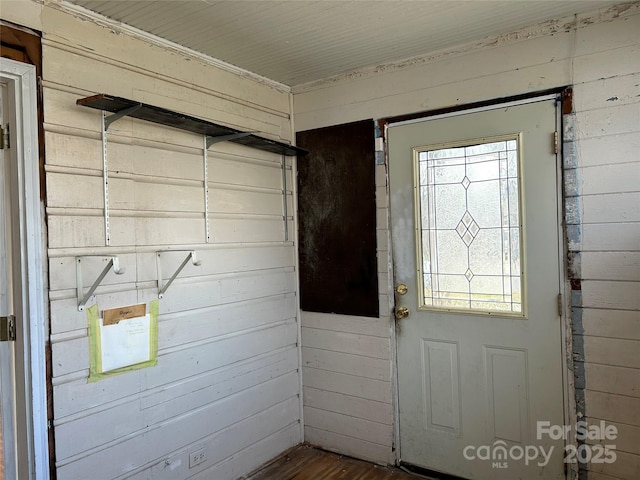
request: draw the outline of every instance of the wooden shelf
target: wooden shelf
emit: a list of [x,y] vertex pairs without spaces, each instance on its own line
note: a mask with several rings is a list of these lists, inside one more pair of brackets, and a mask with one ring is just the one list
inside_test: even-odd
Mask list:
[[306,150],[284,143],[265,138],[228,127],[159,107],[105,94],[100,94],[76,100],[77,105],[84,106],[117,114],[123,111],[137,107],[135,110],[123,115],[196,133],[212,138],[215,144],[215,137],[257,149],[287,156],[300,156],[308,154]]

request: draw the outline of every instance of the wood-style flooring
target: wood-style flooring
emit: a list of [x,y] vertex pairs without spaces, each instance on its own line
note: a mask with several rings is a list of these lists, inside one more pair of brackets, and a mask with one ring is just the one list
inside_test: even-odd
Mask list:
[[300,445],[290,450],[270,464],[248,477],[247,480],[415,480],[419,478],[392,467],[384,467],[348,457],[328,452],[306,445]]

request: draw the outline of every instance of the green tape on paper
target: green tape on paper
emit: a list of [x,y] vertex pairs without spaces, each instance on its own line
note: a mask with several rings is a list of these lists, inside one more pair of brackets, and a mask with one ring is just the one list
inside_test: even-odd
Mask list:
[[154,300],[149,303],[149,312],[147,316],[121,321],[117,324],[104,326],[99,315],[98,305],[94,305],[86,309],[89,333],[90,372],[88,382],[93,382],[119,374],[157,365],[158,320],[159,300]]

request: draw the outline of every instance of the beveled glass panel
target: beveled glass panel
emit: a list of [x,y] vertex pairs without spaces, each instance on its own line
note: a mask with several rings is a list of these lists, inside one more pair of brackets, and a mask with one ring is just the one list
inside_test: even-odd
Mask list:
[[444,298],[433,301],[433,306],[446,309],[455,309],[453,310],[470,309],[470,304],[469,300],[463,299],[462,300],[458,299]]
[[468,265],[467,258],[467,247],[461,239],[457,232],[448,230],[440,230],[437,234],[438,245],[443,245],[447,246],[444,250],[439,252],[438,259],[438,269],[441,274],[459,274],[467,269]]
[[500,165],[498,159],[486,161],[479,163],[469,164],[466,169],[466,174],[470,181],[474,182],[486,180],[494,180],[499,177],[499,169]]
[[509,226],[515,226],[519,224],[519,187],[517,178],[510,178],[508,181],[509,207]]
[[[439,185],[428,189],[435,193],[434,203],[435,215],[426,221],[439,229],[455,229],[466,210],[465,193],[464,187],[460,184],[452,185]],[[424,210],[423,212],[423,229],[425,223]]]
[[501,301],[503,297],[502,292],[502,276],[475,275],[470,282],[470,286],[472,297],[477,300],[494,301]]
[[464,165],[447,165],[445,166],[434,167],[434,175],[436,184],[449,184],[453,183],[458,184],[462,182],[465,175],[465,169]]
[[467,157],[471,157],[475,156],[502,152],[506,150],[506,141],[495,141],[497,142],[482,143],[465,147],[465,154]]
[[510,241],[511,263],[511,275],[520,275],[521,270],[520,249],[520,230],[517,228],[510,228]]
[[483,228],[491,228],[500,227],[502,223],[501,214],[501,206],[500,185],[499,180],[476,182],[471,183],[467,191],[467,198],[468,210],[473,216],[476,222]]
[[503,271],[502,254],[502,237],[500,229],[483,229],[476,238],[473,243],[468,249],[469,256],[468,261],[469,268],[477,275],[502,275]]
[[447,298],[465,299],[469,299],[469,282],[464,275],[458,275],[440,274],[440,291],[447,292]]
[[447,145],[443,148],[421,149],[417,152],[416,180],[417,192],[418,248],[422,297],[419,307],[486,312],[520,313],[522,309],[521,248],[521,230],[519,178],[518,135],[512,135],[486,141]]
[[500,182],[500,196],[501,222],[501,226],[509,225],[509,186],[507,178],[501,178],[499,182]]
[[459,147],[457,148],[451,148],[445,149],[431,150],[427,152],[427,160],[448,159],[456,159],[464,165],[465,151],[464,147]]

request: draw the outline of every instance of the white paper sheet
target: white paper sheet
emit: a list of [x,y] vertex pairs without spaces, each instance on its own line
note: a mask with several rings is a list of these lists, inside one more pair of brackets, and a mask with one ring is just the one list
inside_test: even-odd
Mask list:
[[150,314],[144,316],[121,320],[116,324],[104,326],[102,317],[99,321],[101,346],[101,354],[102,372],[104,372],[144,362],[149,360],[151,355],[150,346]]

